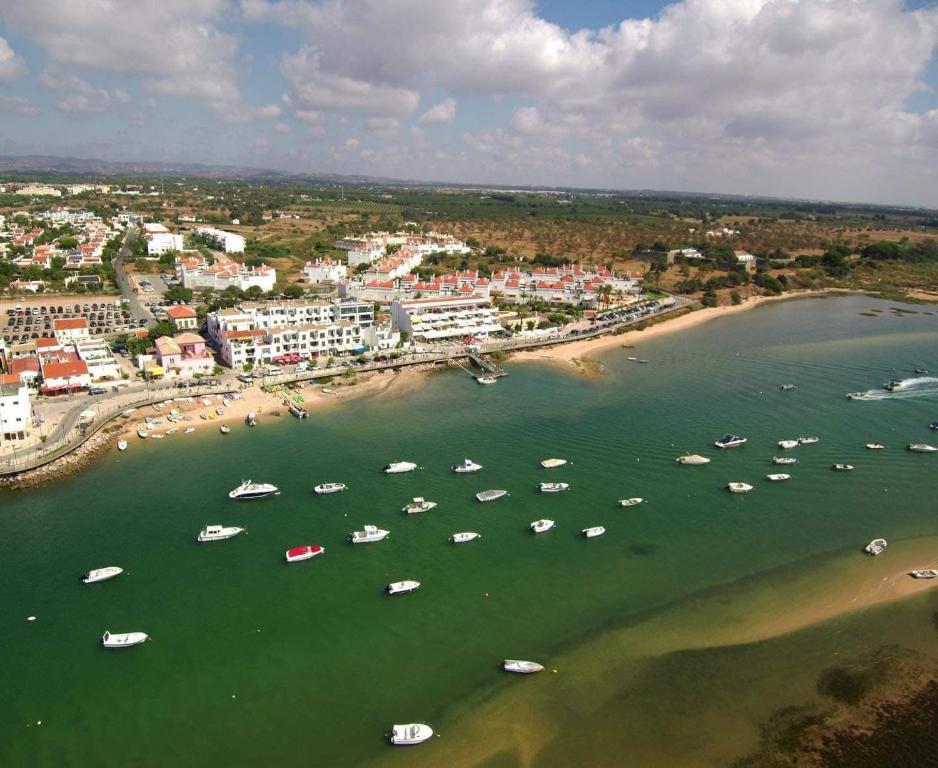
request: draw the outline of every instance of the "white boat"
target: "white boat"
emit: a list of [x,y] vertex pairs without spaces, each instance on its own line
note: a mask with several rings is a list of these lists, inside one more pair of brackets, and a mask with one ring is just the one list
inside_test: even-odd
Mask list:
[[243,532],[245,528],[231,526],[227,527],[219,525],[208,525],[197,535],[197,541],[201,543],[225,540],[233,537]]
[[909,573],[913,578],[920,579],[933,579],[938,577],[938,570],[932,569],[925,569],[921,570],[914,570]]
[[302,561],[323,555],[326,551],[324,547],[317,545],[304,545],[298,547],[292,548],[286,551],[285,556],[287,563],[293,563]]
[[220,428],[220,432],[223,434],[227,434],[230,432],[230,428],[226,425],[221,425]]
[[162,434],[153,434],[152,436],[151,434],[151,439],[161,439],[165,436]]
[[123,439],[122,439],[117,442],[117,447],[119,451],[124,451],[127,449],[128,445],[127,441]]
[[795,390],[796,386],[795,384],[787,383],[789,384],[784,384],[780,385],[780,390],[785,391]]
[[633,498],[621,499],[617,502],[620,506],[625,507],[634,506],[643,503],[644,499],[640,497],[631,497]]
[[750,492],[754,487],[744,482],[730,482],[727,486],[728,490],[733,493],[746,493]]
[[634,356],[628,356],[627,359],[629,361],[633,361],[637,362],[638,360],[638,358]]
[[776,482],[789,480],[791,476],[788,474],[778,473],[780,474],[769,474],[765,477],[770,481]]
[[192,427],[188,427],[184,429],[184,434],[189,434],[194,432],[196,428]]
[[288,407],[291,414],[299,419],[303,419],[308,417],[308,413],[306,409],[296,403],[291,402]]
[[479,502],[490,502],[508,495],[507,490],[497,489],[491,489],[489,490],[485,490],[477,493],[476,497]]
[[799,459],[792,457],[773,457],[774,464],[779,465],[793,465],[797,463]]
[[252,411],[246,416],[246,421],[247,425],[252,427],[256,426],[257,420],[256,412]]
[[544,669],[543,665],[532,661],[521,660],[505,659],[503,662],[503,668],[505,671],[522,674],[528,674],[540,672]]
[[394,474],[410,472],[416,469],[417,465],[414,463],[405,461],[403,462],[394,462],[387,465],[383,468],[383,472],[387,474]]
[[881,554],[887,548],[888,544],[884,538],[878,538],[871,541],[864,549],[865,553],[875,556]]
[[87,584],[107,580],[115,577],[123,573],[123,569],[116,566],[109,566],[102,568],[94,569],[90,570],[82,576],[82,581]]
[[586,538],[593,538],[604,535],[607,530],[602,526],[596,526],[583,529],[582,532]]
[[799,444],[804,445],[815,444],[819,442],[820,438],[815,436],[808,437],[802,436],[798,438]]
[[414,497],[411,502],[406,505],[402,508],[402,512],[409,514],[413,514],[425,512],[433,509],[437,506],[436,502],[429,501],[421,497]]
[[137,430],[137,435],[142,439],[146,439],[149,435],[149,430],[145,427],[139,427]]
[[497,383],[497,378],[489,376],[480,376],[475,379],[481,385],[491,385]]
[[453,543],[464,543],[472,541],[481,537],[480,533],[467,531],[465,532],[458,532],[453,534],[450,538]]
[[458,465],[452,468],[455,473],[473,473],[483,469],[482,465],[477,464],[467,457]]
[[341,492],[346,490],[347,488],[346,484],[338,482],[332,482],[320,484],[314,487],[314,491],[316,494],[323,495]]
[[115,633],[111,633],[106,630],[102,637],[102,644],[104,648],[123,648],[128,647],[142,643],[149,639],[147,634],[143,632]]
[[401,594],[417,590],[421,585],[420,581],[410,580],[405,580],[391,583],[386,586],[385,591],[390,595]]
[[549,458],[540,462],[543,468],[554,468],[562,466],[568,463],[566,459],[556,458]]
[[554,527],[556,523],[552,520],[546,519],[540,519],[533,522],[529,526],[533,533],[537,534],[548,531]]
[[731,434],[728,433],[713,443],[718,448],[723,449],[737,447],[746,443],[747,442],[747,438]]
[[778,446],[784,449],[790,449],[799,446],[800,444],[799,440],[787,439],[779,441]]
[[381,541],[389,535],[389,530],[380,529],[373,525],[364,525],[363,530],[354,532],[350,534],[349,539],[353,544],[366,543],[371,543]]
[[676,460],[679,463],[686,465],[702,465],[710,463],[710,459],[701,455],[695,454],[691,454],[678,457]]
[[842,463],[837,463],[832,465],[832,469],[835,471],[851,471],[855,468],[853,465]]
[[391,743],[395,745],[415,745],[425,742],[433,736],[433,730],[429,725],[421,723],[412,723],[408,724],[397,724],[393,725],[389,737]]
[[932,453],[938,451],[936,447],[928,444],[922,443],[918,443],[914,444],[907,444],[907,450],[914,452]]
[[244,480],[238,487],[229,492],[229,498],[235,500],[246,500],[266,497],[272,495],[279,495],[279,489],[274,485],[266,483],[254,483],[250,480]]
[[179,429],[175,427],[166,430],[165,435],[175,435],[178,430]]
[[539,484],[539,490],[544,493],[552,493],[566,491],[570,487],[568,483],[556,482],[543,482]]
[[885,449],[885,445],[878,443],[867,443],[865,447],[871,450],[880,450]]

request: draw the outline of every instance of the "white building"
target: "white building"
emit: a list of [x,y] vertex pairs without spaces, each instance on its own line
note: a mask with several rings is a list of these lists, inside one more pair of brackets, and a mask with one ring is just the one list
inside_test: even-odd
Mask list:
[[348,273],[348,267],[335,260],[329,259],[317,259],[313,262],[306,262],[303,271],[304,280],[308,283],[319,283],[328,282],[335,283],[345,278]]
[[107,342],[102,339],[77,340],[74,345],[77,355],[86,365],[90,376],[93,382],[110,381],[117,381],[122,378],[120,365],[113,355]]
[[23,383],[0,384],[0,442],[5,442],[9,440],[18,440],[26,438],[29,433],[31,426],[32,409],[30,401],[30,392],[28,387]]
[[222,250],[226,253],[243,253],[245,249],[245,240],[243,236],[211,227],[196,227],[196,233],[210,240],[218,249]]
[[189,252],[176,258],[175,265],[176,276],[183,287],[191,289],[210,289],[222,291],[231,286],[244,291],[255,285],[265,292],[273,290],[276,284],[276,270],[266,265],[248,267],[225,256],[217,256],[212,265],[198,252]]
[[164,233],[156,233],[147,236],[147,252],[148,256],[158,256],[171,251],[181,252],[184,247],[184,239],[182,235],[166,232]]
[[87,319],[83,318],[57,318],[53,320],[52,327],[55,338],[59,344],[67,344],[82,340],[86,340],[90,338],[89,328]]
[[393,301],[391,308],[392,320],[395,329],[417,341],[429,342],[450,341],[462,341],[468,339],[484,339],[504,331],[499,321],[496,308],[486,299],[476,296],[460,297],[434,298]]

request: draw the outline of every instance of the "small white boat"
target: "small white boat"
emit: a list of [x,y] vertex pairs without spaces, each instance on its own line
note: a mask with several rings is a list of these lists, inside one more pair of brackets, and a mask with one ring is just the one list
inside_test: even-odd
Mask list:
[[414,497],[411,502],[406,505],[402,508],[402,512],[409,514],[416,514],[432,510],[437,506],[436,502],[429,501],[421,497]]
[[798,438],[798,442],[803,445],[815,444],[819,442],[820,438],[815,436],[808,437],[802,436]]
[[165,436],[162,434],[153,434],[152,436],[151,434],[151,439],[161,439]]
[[789,480],[791,476],[788,474],[778,473],[780,474],[769,474],[765,477],[770,481],[776,482]]
[[787,439],[779,441],[778,446],[784,449],[790,449],[799,446],[800,444],[799,440]]
[[287,562],[291,563],[303,561],[325,554],[325,548],[318,545],[303,545],[303,546],[292,548],[286,551],[285,556]]
[[202,543],[225,540],[229,539],[243,532],[245,528],[231,526],[227,527],[219,525],[208,525],[197,535],[197,541]]
[[907,450],[914,452],[932,453],[938,451],[938,447],[923,443],[918,443],[914,444],[907,444]]
[[777,465],[793,465],[797,463],[799,459],[792,457],[773,457],[773,463]]
[[556,458],[548,458],[540,462],[543,468],[554,468],[562,466],[568,463],[566,459]]
[[492,489],[486,490],[477,493],[476,497],[479,502],[488,502],[493,501],[508,495],[508,491],[501,489]]
[[744,482],[730,482],[727,486],[728,490],[733,493],[737,493],[741,494],[750,492],[754,487]]
[[393,725],[389,737],[391,743],[399,746],[416,745],[425,742],[433,736],[433,730],[429,725],[421,723],[412,723],[408,724],[397,724]]
[[723,449],[737,447],[746,443],[748,439],[737,435],[733,435],[728,433],[713,443],[718,448]]
[[123,648],[128,647],[142,643],[149,639],[147,634],[143,632],[115,633],[111,633],[106,630],[102,637],[102,644],[104,648]]
[[455,473],[473,473],[483,469],[482,465],[477,464],[467,457],[458,465],[452,468]]
[[223,407],[220,407],[216,408],[215,413],[218,416],[223,416],[225,412],[225,410]]
[[633,498],[621,499],[618,502],[618,504],[623,507],[628,507],[637,505],[643,503],[644,499],[640,497],[631,497]]
[[887,548],[888,544],[884,538],[878,538],[871,541],[864,549],[865,553],[875,556],[881,554]]
[[385,591],[390,595],[401,594],[414,591],[420,588],[421,584],[419,581],[411,580],[405,580],[391,583],[386,586]]
[[933,579],[938,577],[938,570],[932,569],[925,569],[921,570],[914,570],[909,573],[913,578],[920,579]]
[[533,533],[537,534],[548,531],[554,527],[556,523],[552,520],[546,519],[541,519],[533,522],[529,526]]
[[256,426],[257,420],[256,412],[252,411],[247,414],[246,420],[246,424],[251,427]]
[[389,530],[380,529],[373,525],[364,525],[363,530],[354,532],[350,534],[349,539],[353,544],[370,543],[381,541],[389,535]]
[[710,459],[701,455],[695,454],[680,456],[675,460],[679,463],[686,465],[702,465],[710,463]]
[[628,356],[627,359],[629,361],[633,361],[637,362],[638,360],[638,358],[634,356]]
[[831,466],[834,471],[854,471],[854,466],[849,464],[841,463],[836,463]]
[[566,491],[570,487],[568,483],[556,482],[543,482],[539,484],[539,490],[544,493],[552,493]]
[[387,465],[383,468],[383,473],[390,474],[407,473],[415,470],[417,466],[415,463],[406,461],[402,462],[394,462]]
[[453,534],[450,538],[453,543],[464,543],[472,541],[481,537],[480,533],[468,531],[465,532],[458,532]]
[[523,674],[528,674],[540,672],[544,669],[543,665],[532,661],[521,660],[505,659],[503,662],[503,669],[509,672]]
[[338,482],[332,482],[320,484],[314,487],[314,491],[316,494],[323,495],[341,492],[346,490],[347,488],[346,484]]
[[497,383],[497,378],[489,376],[480,376],[475,379],[481,385],[491,385]]
[[864,446],[868,449],[873,450],[880,450],[885,449],[885,445],[878,443],[868,443]]
[[174,427],[173,428],[167,429],[165,433],[163,434],[168,435],[175,435],[178,430],[178,428]]
[[586,538],[593,538],[604,535],[606,530],[603,526],[595,526],[583,529],[582,532]]
[[266,483],[254,483],[250,480],[244,480],[239,486],[229,492],[229,498],[235,500],[247,500],[261,498],[272,495],[279,495],[279,489],[274,485]]
[[83,584],[93,583],[110,579],[115,577],[123,573],[123,569],[116,566],[111,566],[102,568],[89,570],[82,577]]
[[137,435],[142,439],[146,439],[149,435],[149,430],[145,427],[141,427],[137,429]]
[[220,432],[223,434],[227,434],[230,432],[230,428],[226,425],[221,425],[220,428]]
[[127,441],[123,439],[122,439],[117,442],[117,447],[119,451],[124,451],[127,449],[128,445]]
[[783,391],[790,391],[796,389],[796,385],[795,384],[787,383],[788,384],[784,384],[780,385],[780,390]]

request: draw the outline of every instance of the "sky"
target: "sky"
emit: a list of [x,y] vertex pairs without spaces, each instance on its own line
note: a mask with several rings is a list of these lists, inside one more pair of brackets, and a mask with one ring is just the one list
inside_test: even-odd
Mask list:
[[358,174],[443,182],[673,190],[938,206],[938,0],[539,0],[27,0],[0,0],[0,155],[48,154],[125,161],[163,161],[237,165],[309,173]]

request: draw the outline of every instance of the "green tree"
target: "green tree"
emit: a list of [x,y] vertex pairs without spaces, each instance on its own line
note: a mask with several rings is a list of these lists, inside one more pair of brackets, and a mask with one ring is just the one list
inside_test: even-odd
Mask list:
[[170,301],[187,303],[191,301],[193,296],[193,290],[179,286],[173,286],[164,293],[164,298]]
[[284,288],[283,295],[291,299],[298,299],[304,295],[304,289],[299,284],[291,283]]

